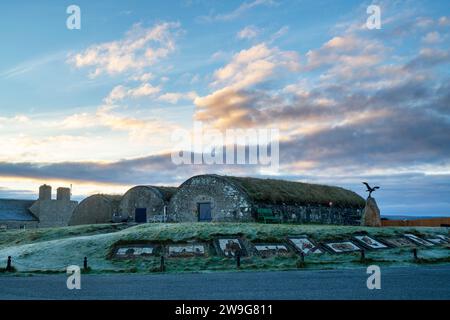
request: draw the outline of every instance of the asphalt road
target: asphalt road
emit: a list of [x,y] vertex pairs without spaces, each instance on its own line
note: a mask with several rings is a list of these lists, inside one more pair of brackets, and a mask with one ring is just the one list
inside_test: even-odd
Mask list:
[[382,267],[381,272],[381,289],[368,290],[366,283],[368,276],[365,268],[338,270],[263,272],[224,272],[185,274],[123,275],[81,275],[81,290],[67,290],[65,275],[5,276],[0,276],[0,300],[13,299],[145,299],[198,300],[196,299],[219,300],[223,299],[240,300],[252,299],[259,300],[271,300],[286,299],[290,300],[307,299],[443,299],[450,300],[450,265],[414,267]]

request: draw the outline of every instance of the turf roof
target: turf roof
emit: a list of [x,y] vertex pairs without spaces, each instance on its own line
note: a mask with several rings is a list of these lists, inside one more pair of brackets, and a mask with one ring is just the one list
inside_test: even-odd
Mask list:
[[342,207],[364,207],[365,201],[363,198],[354,192],[340,187],[305,183],[293,181],[272,179],[264,179],[249,177],[222,176],[225,178],[246,191],[246,192],[253,201],[261,203],[276,204],[319,205],[329,206],[330,202],[333,206]]

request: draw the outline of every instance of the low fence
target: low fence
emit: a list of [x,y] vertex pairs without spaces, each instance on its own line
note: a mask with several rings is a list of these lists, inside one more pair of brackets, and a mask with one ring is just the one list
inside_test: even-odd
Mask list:
[[424,227],[437,227],[446,226],[446,227],[450,226],[450,217],[444,217],[442,218],[430,218],[426,219],[404,220],[382,220],[382,226],[398,226],[411,227],[415,226]]

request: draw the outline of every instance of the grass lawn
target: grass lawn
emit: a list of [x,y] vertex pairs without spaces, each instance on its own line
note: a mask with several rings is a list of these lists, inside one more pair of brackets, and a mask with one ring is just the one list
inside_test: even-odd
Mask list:
[[[72,227],[0,232],[0,268],[4,268],[8,256],[13,256],[13,265],[18,272],[31,272],[46,273],[63,272],[68,265],[83,265],[83,258],[87,256],[92,273],[121,272],[155,272],[159,269],[160,257],[152,257],[130,260],[117,260],[109,258],[115,243],[132,243],[136,241],[148,241],[163,244],[189,241],[208,242],[219,236],[240,236],[248,242],[285,242],[287,236],[307,235],[316,242],[346,240],[356,233],[367,233],[373,236],[400,236],[405,233],[411,233],[424,237],[431,237],[437,234],[449,235],[446,228],[398,227],[372,228],[353,226],[301,225],[241,223],[179,223],[175,224],[144,224],[127,228],[122,224],[91,225]],[[414,262],[410,248],[399,248],[374,251],[366,251],[366,262],[360,262],[360,253],[340,254],[332,254],[328,253],[306,256],[304,265],[300,264],[299,256],[294,253],[288,255],[265,258],[254,255],[242,258],[241,270],[285,270],[297,268],[344,268],[368,264],[391,265],[404,265],[422,263],[450,263],[450,251],[448,247],[435,247],[429,248],[419,248],[419,259]],[[215,255],[206,257],[186,258],[166,258],[166,272],[180,272],[226,270],[236,270],[235,260]]]

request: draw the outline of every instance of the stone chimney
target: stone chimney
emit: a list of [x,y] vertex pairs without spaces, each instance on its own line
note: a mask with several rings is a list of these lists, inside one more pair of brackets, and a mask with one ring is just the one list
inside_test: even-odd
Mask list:
[[51,200],[52,192],[52,187],[48,185],[44,184],[45,185],[40,186],[39,191],[39,200]]
[[71,189],[69,188],[65,188],[61,187],[57,189],[57,200],[68,201],[72,200],[71,199]]

